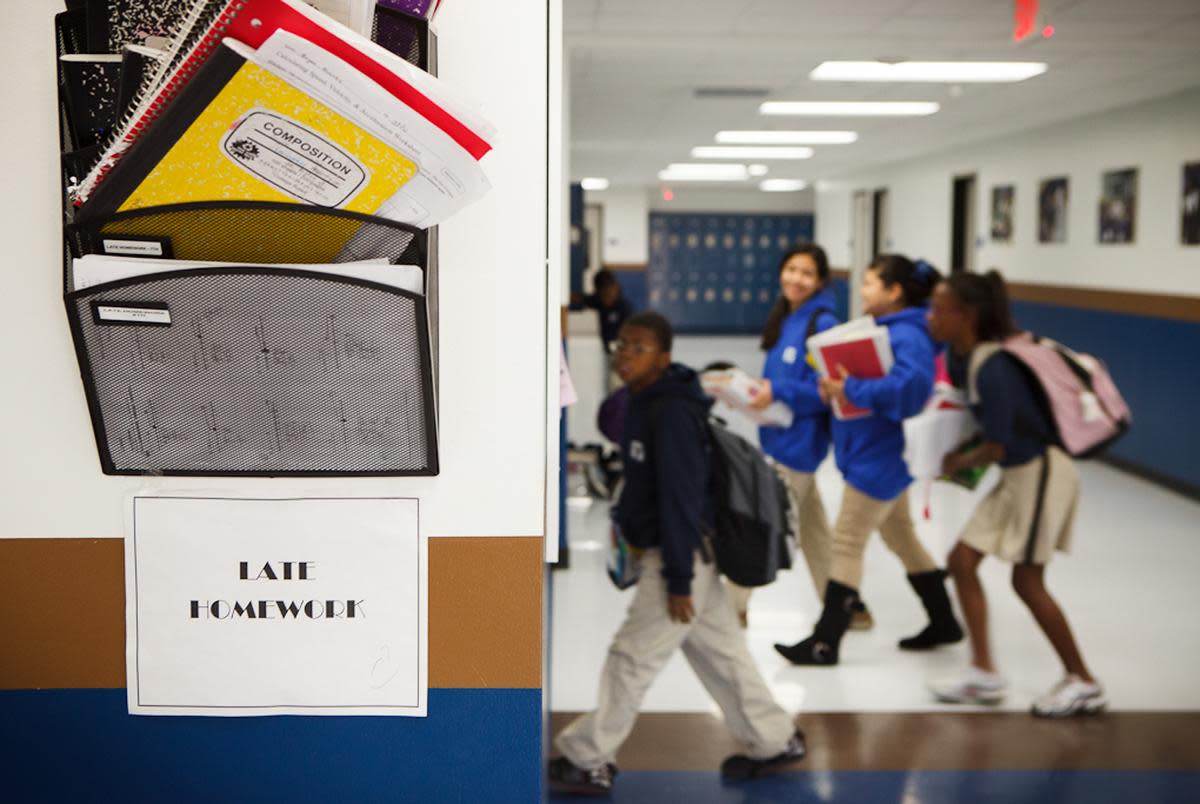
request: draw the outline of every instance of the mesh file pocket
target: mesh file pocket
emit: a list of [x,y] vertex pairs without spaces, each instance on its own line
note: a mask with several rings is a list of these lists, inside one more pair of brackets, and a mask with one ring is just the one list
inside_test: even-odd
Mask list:
[[245,267],[172,272],[126,279],[67,294],[66,303],[103,467],[106,474],[217,475],[434,475],[438,469],[429,339],[423,297],[398,288],[312,271]]
[[374,11],[371,40],[408,62],[432,74],[436,74],[435,39],[427,20],[416,18],[377,4]]
[[[282,264],[320,264],[382,259],[391,264],[425,265],[427,235],[419,229],[393,221],[353,212],[277,202],[230,201],[197,203],[141,208],[95,219],[78,218],[65,229],[71,255],[77,257],[87,254],[130,254],[128,242],[146,243],[137,254],[188,260]],[[71,276],[65,277],[68,292],[74,288]]]

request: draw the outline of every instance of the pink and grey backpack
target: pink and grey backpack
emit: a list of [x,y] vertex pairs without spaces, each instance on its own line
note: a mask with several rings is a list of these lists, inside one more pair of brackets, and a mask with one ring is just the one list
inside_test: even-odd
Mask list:
[[1127,431],[1132,422],[1131,412],[1102,362],[1089,355],[1075,352],[1051,339],[1027,333],[1019,333],[1002,342],[980,343],[971,355],[967,383],[968,401],[973,405],[979,402],[977,383],[978,372],[986,360],[1001,349],[1013,356],[1026,368],[1042,390],[1057,432],[1059,445],[1073,457],[1084,458],[1095,456]]

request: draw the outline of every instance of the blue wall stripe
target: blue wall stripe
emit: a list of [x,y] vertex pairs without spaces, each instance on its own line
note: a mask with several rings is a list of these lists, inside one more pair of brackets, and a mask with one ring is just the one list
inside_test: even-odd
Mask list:
[[1133,412],[1133,428],[1109,450],[1111,455],[1198,489],[1200,482],[1200,421],[1193,411],[1200,402],[1200,323],[1039,303],[1013,301],[1013,310],[1018,326],[1054,338],[1079,351],[1087,352],[1104,361]]
[[428,699],[429,717],[270,717],[230,718],[129,716],[126,710],[126,690],[25,690],[0,692],[0,800],[15,802],[257,802],[519,802],[526,804],[540,800],[543,774],[541,742],[541,691],[536,689],[430,689]]
[[[797,804],[816,801],[825,804],[861,804],[865,802],[920,802],[924,804],[961,804],[965,802],[1019,802],[1026,804],[1128,804],[1132,802],[1178,802],[1195,800],[1200,774],[1193,770],[1009,770],[947,771],[816,771],[781,774],[739,784],[722,784],[716,772],[621,772],[614,783],[613,800],[625,804],[661,804],[665,802],[689,802],[693,804]],[[580,800],[575,798],[551,796],[552,801]]]

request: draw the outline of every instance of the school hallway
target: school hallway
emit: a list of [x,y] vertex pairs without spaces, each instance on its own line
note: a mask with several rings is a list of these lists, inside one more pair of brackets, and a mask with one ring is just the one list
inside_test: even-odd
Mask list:
[[[1200,503],[1095,461],[1079,463],[1083,489],[1072,554],[1057,556],[1047,569],[1048,585],[1070,620],[1087,663],[1106,687],[1110,711],[1100,716],[1062,721],[1035,720],[1028,712],[1032,701],[1062,676],[1049,644],[1009,586],[1009,566],[985,560],[981,575],[988,597],[994,656],[1010,684],[1008,698],[995,708],[937,704],[924,685],[966,664],[966,642],[922,654],[899,651],[895,642],[920,630],[926,620],[898,562],[875,536],[868,547],[862,593],[876,620],[873,631],[847,633],[838,667],[794,668],[771,647],[805,638],[821,610],[806,569],[799,565],[751,597],[747,635],[750,649],[773,693],[807,734],[809,755],[799,770],[738,785],[723,785],[716,770],[723,757],[738,750],[710,699],[680,654],[674,656],[646,695],[640,719],[619,756],[614,802],[875,802],[1027,801],[1036,802],[1147,802],[1192,800],[1200,784],[1200,593],[1192,569],[1200,560]],[[633,592],[619,592],[604,574],[608,504],[589,495],[579,472],[568,478],[569,568],[552,572],[549,686],[552,736],[575,714],[595,707],[600,667]],[[914,517],[924,545],[940,560],[986,487],[972,493],[937,483],[928,495],[930,519],[923,518],[926,491],[918,485],[911,493]],[[576,444],[598,439],[592,425],[600,375],[595,342],[583,335],[571,340],[570,358],[582,401],[569,410],[569,431]],[[677,340],[674,358],[693,366],[724,358],[755,372],[760,357],[752,338],[684,337]],[[840,500],[842,481],[830,457],[818,472],[818,487],[832,518]]]

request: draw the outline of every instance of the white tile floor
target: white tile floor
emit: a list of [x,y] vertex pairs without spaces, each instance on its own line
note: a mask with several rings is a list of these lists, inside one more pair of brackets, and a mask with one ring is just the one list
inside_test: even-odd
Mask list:
[[[1200,582],[1200,504],[1098,463],[1080,463],[1083,492],[1072,555],[1058,555],[1047,572],[1048,584],[1069,617],[1086,661],[1107,687],[1114,710],[1200,711]],[[842,643],[842,662],[835,668],[795,668],[774,653],[773,642],[793,642],[809,634],[820,607],[805,569],[784,572],[773,586],[756,591],[750,603],[749,647],[781,704],[793,711],[939,711],[947,708],[932,701],[924,687],[926,679],[954,670],[967,660],[966,644],[915,655],[897,650],[894,641],[921,628],[924,616],[899,563],[874,536],[868,548],[863,593],[877,620],[873,632],[850,632]],[[631,593],[615,590],[604,572],[603,538],[607,531],[607,504],[576,497],[568,505],[571,568],[553,573],[551,708],[556,711],[587,710],[595,706],[597,678],[610,638],[620,624]],[[1008,567],[993,559],[984,563],[983,579],[989,598],[995,656],[1013,685],[1004,709],[1023,710],[1062,674],[1055,655],[1008,584]],[[935,556],[944,556],[976,499],[969,493],[936,483],[931,496],[932,519],[922,521],[917,498],[912,505],[922,539]],[[648,692],[642,711],[712,711],[715,707],[681,656],[675,656]],[[819,487],[831,517],[836,513],[842,482],[830,459],[818,473]],[[702,352],[719,339],[692,339],[676,346],[694,366],[708,359]]]

